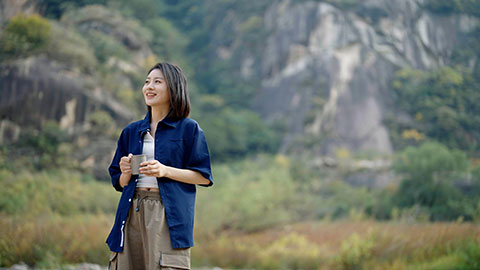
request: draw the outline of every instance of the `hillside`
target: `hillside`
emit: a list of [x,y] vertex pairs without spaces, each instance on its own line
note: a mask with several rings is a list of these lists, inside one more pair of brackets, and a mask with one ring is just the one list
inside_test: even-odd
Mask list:
[[[471,156],[477,156],[479,148],[478,106],[470,101],[479,98],[475,88],[478,84],[478,60],[477,9],[468,6],[468,1],[450,5],[443,2],[413,0],[403,1],[257,1],[252,5],[231,1],[184,1],[180,3],[146,0],[136,6],[124,0],[109,0],[67,1],[61,5],[54,1],[25,1],[5,1],[0,5],[3,36],[3,52],[1,68],[0,137],[3,144],[22,143],[22,133],[39,134],[48,123],[54,122],[68,137],[65,141],[74,152],[73,159],[76,167],[93,172],[98,178],[107,178],[105,168],[110,158],[119,129],[129,122],[142,117],[145,109],[138,91],[145,72],[152,63],[159,60],[173,61],[183,66],[189,78],[193,105],[193,115],[205,129],[214,161],[228,161],[264,152],[301,156],[312,161],[310,165],[328,170],[328,164],[336,166],[344,155],[371,165],[359,166],[349,162],[351,183],[383,186],[393,179],[390,171],[391,155],[407,146],[433,140],[464,150]],[[32,22],[28,14],[40,13],[42,17],[32,19],[40,25],[46,24],[44,44],[38,48],[10,49],[8,43],[14,41],[22,24]],[[437,92],[422,91],[436,80],[436,87],[459,93],[456,103],[448,103],[453,97]],[[414,103],[423,96],[431,96],[431,100]],[[22,12],[28,17],[14,17]],[[447,117],[449,124],[438,120]],[[18,26],[10,26],[14,18]],[[453,129],[457,130],[451,135],[445,135]],[[431,105],[433,109],[421,110]]]

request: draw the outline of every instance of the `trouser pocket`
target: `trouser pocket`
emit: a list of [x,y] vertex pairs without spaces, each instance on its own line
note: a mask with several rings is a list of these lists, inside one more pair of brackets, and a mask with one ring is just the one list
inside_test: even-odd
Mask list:
[[159,261],[162,270],[167,270],[182,269],[189,270],[190,268],[190,256],[186,255],[170,254],[166,254],[162,253],[160,257],[160,263]]
[[110,254],[109,265],[108,270],[116,270],[118,269],[117,264],[118,266],[118,253],[116,252],[112,252],[111,256]]

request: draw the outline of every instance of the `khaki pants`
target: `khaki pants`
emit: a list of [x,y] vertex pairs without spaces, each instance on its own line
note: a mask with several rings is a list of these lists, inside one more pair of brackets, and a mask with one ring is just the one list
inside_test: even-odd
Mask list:
[[109,270],[151,270],[190,269],[190,248],[182,249],[172,249],[170,239],[168,227],[165,216],[165,210],[158,191],[148,191],[136,190],[134,196],[134,200],[130,209],[125,230],[124,249],[122,253],[112,252],[109,264]]

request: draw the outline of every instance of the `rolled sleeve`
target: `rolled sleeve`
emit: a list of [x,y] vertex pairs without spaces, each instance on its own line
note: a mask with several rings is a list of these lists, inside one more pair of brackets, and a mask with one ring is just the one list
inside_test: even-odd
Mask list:
[[211,181],[205,185],[200,185],[207,187],[213,185],[213,179],[211,170],[210,157],[206,139],[203,131],[197,124],[194,132],[192,141],[190,154],[188,160],[186,167],[188,169],[197,171],[201,173],[203,177]]

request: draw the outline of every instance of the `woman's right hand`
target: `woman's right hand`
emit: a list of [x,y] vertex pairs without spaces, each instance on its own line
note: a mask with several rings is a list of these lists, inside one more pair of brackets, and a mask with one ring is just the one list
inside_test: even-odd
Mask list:
[[126,175],[131,176],[132,172],[131,167],[131,157],[133,156],[131,153],[127,156],[125,156],[121,158],[119,163],[121,172]]
[[127,156],[125,156],[121,158],[119,163],[122,174],[121,174],[119,179],[119,183],[122,188],[127,185],[128,185],[131,178],[132,173],[131,168],[131,157],[133,156],[131,153]]

